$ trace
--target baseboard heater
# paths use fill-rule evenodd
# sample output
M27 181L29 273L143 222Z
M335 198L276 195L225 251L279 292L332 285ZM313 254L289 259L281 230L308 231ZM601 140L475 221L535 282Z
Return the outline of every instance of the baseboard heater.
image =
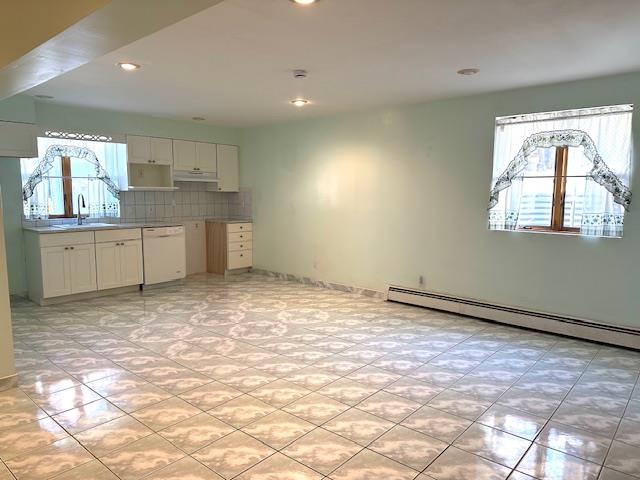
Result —
M640 330L628 327L603 324L587 320L541 312L533 311L442 294L396 286L389 286L387 292L387 300L396 302L446 311L468 316L495 321L501 323L512 325L584 339L635 349L640 349Z

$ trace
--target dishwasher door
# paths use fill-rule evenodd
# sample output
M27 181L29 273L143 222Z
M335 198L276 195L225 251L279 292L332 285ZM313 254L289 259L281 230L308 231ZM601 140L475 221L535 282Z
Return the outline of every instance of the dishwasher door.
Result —
M144 270L144 284L149 285L181 279L185 277L186 273L186 266L185 243L184 227L180 226L173 227L143 228L143 234Z

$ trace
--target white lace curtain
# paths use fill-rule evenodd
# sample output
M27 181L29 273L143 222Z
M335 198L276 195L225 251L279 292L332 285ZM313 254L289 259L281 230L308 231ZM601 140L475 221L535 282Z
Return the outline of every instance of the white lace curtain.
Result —
M38 142L39 158L21 159L21 170L23 190L24 214L26 218L47 218L50 214L59 213L63 205L62 176L61 166L59 159L62 155L71 157L72 164L71 173L73 181L73 198L82 193L85 198L86 206L82 213L91 217L119 216L119 190L127 185L126 158L126 144L39 137ZM74 215L77 212L76 202L73 202Z
M529 161L533 155L542 155L538 150L561 146L568 146L579 150L583 160L583 171L575 174L587 175L583 191L575 193L581 197L580 230L583 235L622 237L625 210L629 207L631 199L630 184L632 157L631 121L633 108L629 105L615 106L497 118L495 137L493 175L489 206L489 228L497 230L515 230L519 225L523 195L523 176L533 174L534 162ZM572 157L570 153L569 161L571 166Z

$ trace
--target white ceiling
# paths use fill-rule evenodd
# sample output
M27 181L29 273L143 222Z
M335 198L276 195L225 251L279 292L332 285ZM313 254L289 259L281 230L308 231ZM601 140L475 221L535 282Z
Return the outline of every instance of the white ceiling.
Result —
M289 120L348 110L433 99L640 70L640 0L321 0L313 6L299 7L287 0L226 0L221 3L28 91L28 93L54 95L56 102L177 118L206 117L207 123L242 126ZM129 74L113 66L124 59L142 64L143 69ZM287 102L299 95L310 98L313 104L300 110ZM457 76L456 70L466 67L480 67L480 74L470 77ZM294 80L291 73L294 68L306 68L310 76L304 80Z

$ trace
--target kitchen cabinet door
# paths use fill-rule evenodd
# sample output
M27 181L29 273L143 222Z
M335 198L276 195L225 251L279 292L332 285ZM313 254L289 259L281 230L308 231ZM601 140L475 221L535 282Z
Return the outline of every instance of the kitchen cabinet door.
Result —
M216 144L197 142L196 145L196 166L200 171L210 173L216 173L217 169L217 153Z
M217 147L217 171L219 180L218 185L218 191L229 192L239 192L239 164L238 147L230 145L219 145Z
M106 243L100 243L96 244L97 283L97 288L100 290L115 288L121 286L121 279L119 253L119 242L108 242Z
M152 137L150 140L151 158L154 164L169 165L173 165L173 148L171 139L160 138L156 138Z
M142 240L128 240L126 241L120 242L119 251L120 273L121 271L120 282L120 286L125 286L141 284L143 283L143 261Z
M191 141L177 140L173 140L174 170L179 171L193 171L197 169L196 152L196 143Z
M193 221L185 223L186 260L187 275L204 272L206 271L206 231L204 222Z
M127 159L128 163L151 163L151 141L150 137L127 135Z
M41 258L43 298L48 298L72 294L68 257L69 247L57 246L55 247L46 247L41 249Z
M69 268L71 279L71 294L80 293L98 290L97 289L96 266L95 247L94 243L87 245L76 245L68 247L69 257Z

